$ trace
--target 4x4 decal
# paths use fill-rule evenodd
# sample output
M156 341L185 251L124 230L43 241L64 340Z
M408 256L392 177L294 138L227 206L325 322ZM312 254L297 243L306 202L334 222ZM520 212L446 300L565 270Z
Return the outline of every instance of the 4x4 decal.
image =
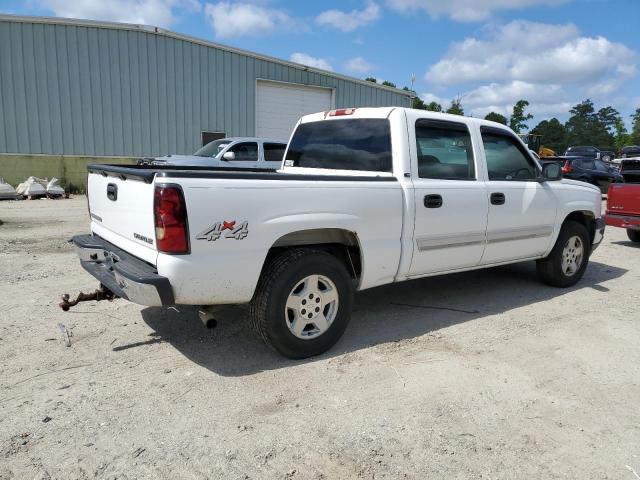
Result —
M217 241L221 236L224 238L233 238L237 240L243 240L248 234L248 222L245 221L236 226L237 221L224 221L220 222L217 222L200 233L196 237L197 240Z

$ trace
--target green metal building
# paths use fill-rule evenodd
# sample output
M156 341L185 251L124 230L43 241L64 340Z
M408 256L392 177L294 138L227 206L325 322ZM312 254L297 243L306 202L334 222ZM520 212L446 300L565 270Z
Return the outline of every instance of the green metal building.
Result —
M287 139L296 120L303 114L334 108L372 106L410 106L408 92L183 35L150 26L52 18L3 16L0 20L0 154L76 156L149 156L192 153L205 141L222 136L262 136Z

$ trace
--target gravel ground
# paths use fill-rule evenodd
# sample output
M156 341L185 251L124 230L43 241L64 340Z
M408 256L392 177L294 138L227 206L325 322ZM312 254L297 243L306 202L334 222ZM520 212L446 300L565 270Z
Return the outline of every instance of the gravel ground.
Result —
M56 307L61 293L93 289L97 283L81 269L66 239L88 229L85 197L0 203L0 337L0 479L159 479L326 479L369 478L448 479L583 478L640 479L640 249L630 243L622 230L609 228L583 279L574 289L558 290L538 284L533 263L420 280L358 293L352 322L341 342L326 355L305 361L287 361L266 349L249 327L246 308L237 307L221 313L218 329L206 330L193 309L145 308L121 301L82 304L67 314ZM71 347L65 347L59 323L71 334Z

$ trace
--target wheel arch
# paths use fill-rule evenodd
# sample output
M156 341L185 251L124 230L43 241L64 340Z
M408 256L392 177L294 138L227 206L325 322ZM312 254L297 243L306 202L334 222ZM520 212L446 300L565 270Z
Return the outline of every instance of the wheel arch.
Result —
M567 221L575 221L582 224L586 228L589 233L590 239L592 245L595 238L595 215L593 211L587 210L574 210L566 215L562 223L563 226Z
M269 262L282 251L293 248L302 248L307 247L328 252L341 261L354 280L359 284L362 277L364 260L360 241L356 232L341 228L318 228L293 231L281 236L273 243L269 249L263 265L262 272Z

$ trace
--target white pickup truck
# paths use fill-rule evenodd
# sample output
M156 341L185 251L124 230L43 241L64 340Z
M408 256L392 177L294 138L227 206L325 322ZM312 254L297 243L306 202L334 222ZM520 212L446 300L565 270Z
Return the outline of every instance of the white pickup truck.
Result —
M289 358L314 356L330 348L343 334L350 318L354 291L423 277L536 259L540 278L546 283L558 287L573 286L583 275L590 255L603 238L605 224L601 216L601 192L595 187L578 181L562 180L558 164L540 166L517 136L503 125L477 119L402 108L360 108L335 110L305 116L299 121L289 142L281 170L264 172L147 166L90 166L88 182L91 234L73 237L83 267L101 282L101 297L120 297L142 305L167 307L173 304L211 306L249 303L254 326L268 345Z

